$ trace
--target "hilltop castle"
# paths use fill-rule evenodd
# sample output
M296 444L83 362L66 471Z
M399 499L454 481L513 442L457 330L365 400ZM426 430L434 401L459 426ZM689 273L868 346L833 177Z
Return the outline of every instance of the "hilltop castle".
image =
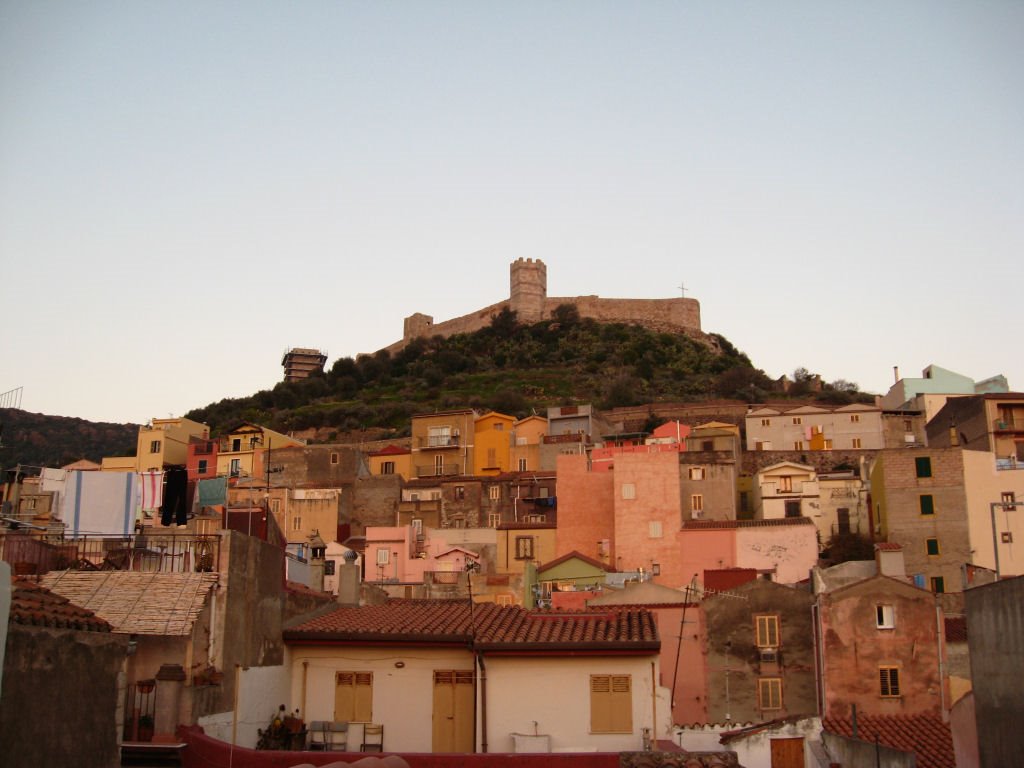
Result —
M405 317L402 340L386 348L391 353L399 351L415 338L437 336L447 337L461 333L471 333L489 325L494 317L506 308L516 313L519 322L531 324L550 318L554 309L561 305L570 305L576 308L580 317L610 323L618 322L638 325L657 331L680 333L702 337L699 301L688 298L651 299L609 299L596 296L547 297L547 268L541 260L519 258L510 265L510 298L465 315L435 324L431 316L418 313Z

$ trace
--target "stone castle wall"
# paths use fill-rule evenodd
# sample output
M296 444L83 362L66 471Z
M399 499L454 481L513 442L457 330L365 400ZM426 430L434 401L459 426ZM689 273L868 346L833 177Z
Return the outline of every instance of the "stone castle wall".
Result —
M416 313L404 319L403 339L385 348L391 355L399 351L415 338L439 336L446 338L461 333L472 333L488 326L496 315L507 308L515 312L520 322L533 323L549 318L559 305L573 305L581 317L603 322L618 322L639 325L659 332L684 333L701 336L700 307L698 300L685 298L655 299L621 299L592 296L564 297L559 298L546 296L547 280L546 267L541 260L518 259L510 266L510 298L465 315L434 324L432 316Z

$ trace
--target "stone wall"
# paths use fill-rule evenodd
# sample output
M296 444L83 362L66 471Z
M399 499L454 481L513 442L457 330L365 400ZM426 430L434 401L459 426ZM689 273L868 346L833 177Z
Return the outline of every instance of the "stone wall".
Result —
M11 623L8 631L3 673L3 702L0 708L0 742L3 746L0 761L5 766L80 766L88 768L112 768L119 765L117 710L122 700L117 681L126 655L128 638L123 635L25 626Z
M462 316L437 323L429 315L414 313L404 319L403 339L385 348L391 354L397 353L415 338L439 336L446 338L461 333L471 333L488 326L496 315L506 308L514 311L521 322L536 323L552 316L552 312L560 305L574 306L581 317L608 323L618 322L639 325L656 331L674 333L687 333L701 336L700 306L698 300L683 298L659 299L629 299L601 298L595 295L571 297L546 297L547 281L546 267L541 260L517 259L510 267L510 298Z

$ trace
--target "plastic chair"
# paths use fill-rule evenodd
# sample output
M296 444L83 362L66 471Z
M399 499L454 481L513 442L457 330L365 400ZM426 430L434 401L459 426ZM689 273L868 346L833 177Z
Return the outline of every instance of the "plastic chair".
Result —
M329 722L325 724L327 733L326 742L327 742L326 749L330 751L347 751L347 741L349 724L346 722Z
M309 749L313 751L322 751L326 750L328 741L327 737L329 732L327 728L328 724L326 721L312 721L309 726Z
M379 752L383 751L383 724L368 724L364 726L363 741L360 751L364 752L374 750Z

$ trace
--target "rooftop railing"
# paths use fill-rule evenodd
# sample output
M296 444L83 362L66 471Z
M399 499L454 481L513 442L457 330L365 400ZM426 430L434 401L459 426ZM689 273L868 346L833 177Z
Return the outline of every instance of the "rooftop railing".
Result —
M84 536L73 538L36 531L16 531L0 537L0 558L10 563L16 575L40 575L57 570L167 572L213 572L218 570L220 559L220 536L216 534L201 535L186 533L147 533L124 537Z

